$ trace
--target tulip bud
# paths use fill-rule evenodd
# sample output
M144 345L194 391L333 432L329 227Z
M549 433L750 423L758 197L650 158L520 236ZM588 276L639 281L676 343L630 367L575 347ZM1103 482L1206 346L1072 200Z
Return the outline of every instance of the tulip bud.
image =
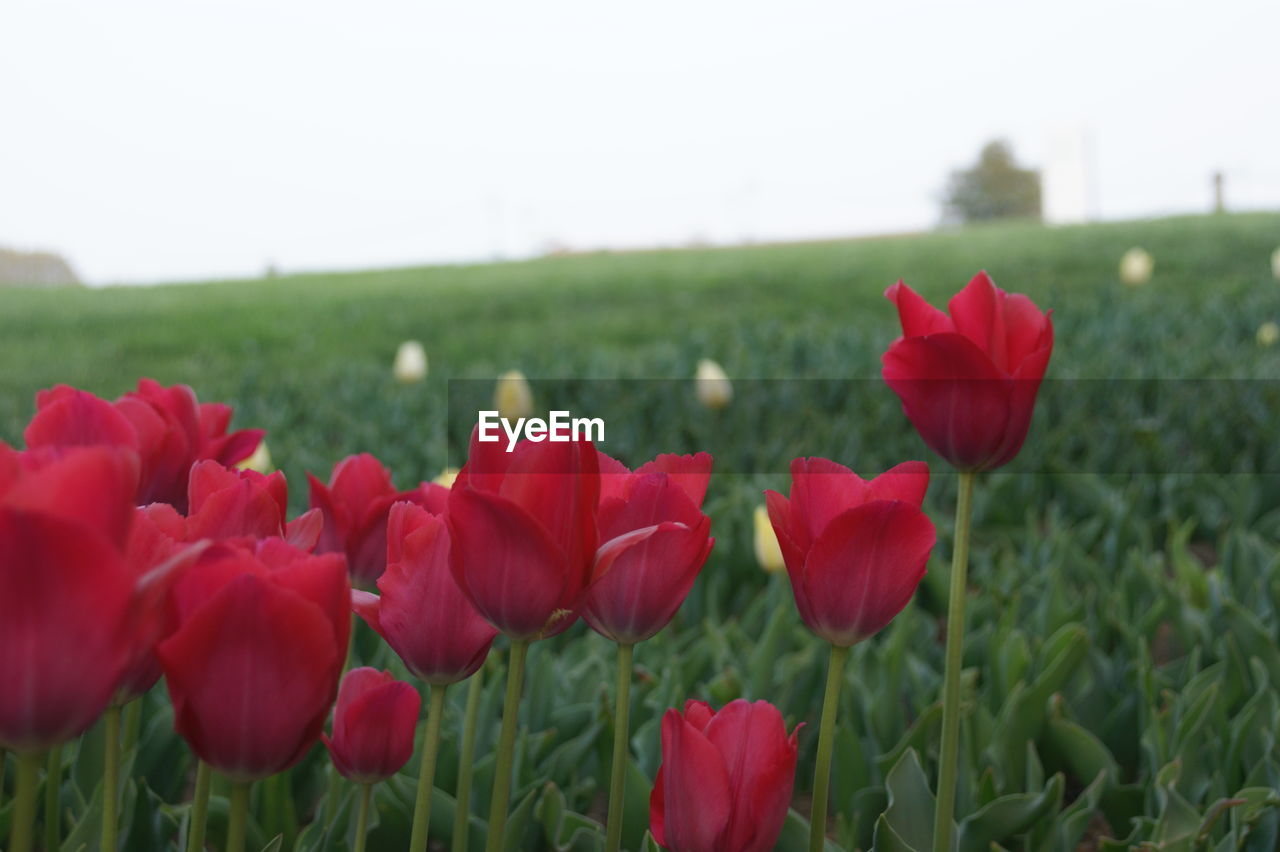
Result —
M533 411L533 396L528 381L519 370L511 370L500 376L495 384L494 403L501 417L512 420L530 416Z
M1257 330L1256 336L1257 342L1260 346L1267 347L1273 346L1280 341L1280 325L1273 321L1268 321L1261 324Z
M416 383L426 378L428 371L428 359L422 344L414 340L409 340L400 344L396 354L393 366L393 373L396 380L405 384Z
M372 783L391 777L406 764L413 752L414 736L420 708L420 697L415 687L391 677L391 673L368 667L352 669L341 681L334 713L332 738L322 734L322 739L328 748L335 767L341 776L358 783Z
M703 359L698 362L695 375L695 381L698 400L704 406L713 410L721 410L728 406L732 399L733 393L732 385L726 373L718 363L709 359Z
M1119 274L1122 282L1130 286L1142 286L1150 280L1154 269L1154 261L1151 255L1142 248L1135 247L1127 251L1122 257L1119 268Z
M773 529L765 506L757 506L753 513L754 537L754 549L758 563L762 569L768 572L775 572L782 571L785 566L780 546L776 535Z
M271 474L275 469L267 444L264 440L259 444L254 452L247 458L237 463L236 467L243 470L250 470L265 474Z
M446 467L443 471L434 478L432 482L445 488L451 488L459 473L458 468Z
M1271 267L1273 276L1280 282L1280 248L1277 248L1271 256Z

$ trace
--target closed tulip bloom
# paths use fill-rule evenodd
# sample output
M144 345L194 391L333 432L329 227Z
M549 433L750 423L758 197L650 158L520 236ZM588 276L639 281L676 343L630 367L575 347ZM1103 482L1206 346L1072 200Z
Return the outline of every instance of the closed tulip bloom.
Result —
M402 768L412 755L421 697L413 686L392 678L391 673L368 667L351 669L342 679L333 716L333 736L322 735L335 767L342 776L357 783L374 783L392 776Z
M632 472L612 458L600 453L601 495L598 518L599 545L583 616L592 629L619 643L630 644L648 639L666 626L684 600L715 542L710 533L710 519L699 509L711 474L712 458L707 452L691 456L663 455Z
M292 521L287 521L288 487L283 473L279 471L266 475L254 471L230 468L210 459L196 464L191 471L189 494L190 513L186 519L185 541L208 539L218 541L234 540L246 545L263 538L281 537L305 551L315 547L323 529L324 517L320 510L312 509Z
M1004 293L983 271L949 302L950 316L933 307L901 281L887 289L886 296L897 305L904 335L892 344L882 358L884 380L899 397L905 412L927 445L963 473L995 469L1012 460L1021 449L1028 430L1038 390L1048 364L1054 340L1051 312L1041 312L1025 295Z
M732 400L733 394L732 384L722 366L711 359L703 359L698 362L695 373L695 383L697 398L702 405L713 410L720 410L728 406Z
M350 590L344 558L339 554L311 555L273 537L256 543L252 549L223 543L210 547L174 587L173 598L179 629L156 648L174 709L174 727L200 758L235 781L251 781L270 776L296 763L318 739L336 693L347 650L350 627Z
M409 384L421 381L428 375L428 359L424 348L419 341L410 340L401 343L397 350L393 365L393 375L398 382Z
M473 432L468 460L449 493L447 517L451 540L451 567L458 585L480 614L501 632L517 640L531 640L557 634L572 624L582 606L596 550L596 513L600 487L597 453L590 441L556 442L521 441L510 454L497 442L480 442Z
M764 570L771 573L782 571L786 567L777 538L771 524L766 506L757 506L753 512L753 539L754 549L758 564Z
M511 420L527 417L533 413L533 394L528 381L522 372L514 369L501 375L495 385L494 404L501 417Z
M140 456L140 472L136 503L166 502L185 512L187 508L188 479L193 463L207 458L229 466L251 456L262 438L262 430L227 431L233 411L229 406L213 403L200 404L191 388L185 385L163 386L147 378L140 380L137 389L110 403L84 391L63 385L37 393L37 413L26 429L25 438L29 447L106 444L134 448Z
M1122 257L1119 266L1119 274L1123 283L1132 287L1141 286L1149 282L1154 270L1154 260L1148 252L1140 247L1130 248Z
M137 648L136 619L146 617L147 600L139 594L140 579L125 558L137 481L137 457L129 451L107 446L17 452L0 442L0 747L23 753L39 752L76 736L91 726L108 704Z
M849 647L881 630L907 605L924 574L935 540L934 526L920 508L930 478L926 464L907 461L868 482L836 462L818 458L794 460L790 499L770 490L766 492L768 511L783 555L801 618L814 633L836 646Z
M773 849L784 824L791 799L797 755L798 728L788 736L781 713L766 701L749 702L739 698L717 712L701 701L687 701L683 713L669 708L662 718L662 761L650 798L650 831L660 846L673 852L766 852Z
M385 639L414 675L431 685L447 685L467 679L483 664L497 631L478 614L456 583L449 562L450 541L447 523L419 506L400 501L392 506L387 527L387 569L377 581L380 596L358 590L352 592L354 610Z
M311 507L322 512L324 519L323 528L316 548L317 552L342 552L346 554L353 581L369 586L383 573L387 563L387 518L393 502L408 500L427 507L436 512L444 511L448 490L432 483L424 483L412 491L400 492L394 487L389 471L373 456L367 453L347 457L335 465L327 485L308 473Z
M236 463L236 468L251 470L265 474L274 473L275 467L267 442L263 440L250 456Z

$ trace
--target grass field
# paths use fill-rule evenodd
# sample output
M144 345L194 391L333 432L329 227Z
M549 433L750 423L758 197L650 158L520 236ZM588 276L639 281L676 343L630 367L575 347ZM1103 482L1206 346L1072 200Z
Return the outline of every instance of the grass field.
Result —
M638 648L627 848L638 849L647 822L645 798L659 759L658 717L685 699L769 698L794 722L807 721L797 778L798 813L806 812L826 651L799 623L784 578L759 571L752 557L750 515L764 487L785 488L787 462L798 453L826 453L868 475L908 457L933 461L878 378L880 355L899 330L882 290L900 276L938 304L984 267L1000 285L1054 309L1057 344L1025 461L981 482L976 503L959 804L962 849L1070 850L1077 848L1278 848L1280 834L1280 455L1270 380L1280 377L1280 347L1260 348L1254 334L1264 320L1280 320L1280 290L1268 262L1280 239L1280 214L1244 214L1049 229L1004 225L909 237L778 246L566 257L505 264L297 276L211 285L49 292L0 290L0 438L18 444L36 389L64 381L114 398L144 374L237 406L237 425L262 427L302 509L305 469L322 475L344 454L370 450L389 464L401 485L432 476L454 459L462 417L447 421L451 378L484 381L518 367L546 394L586 410L605 393L586 379L629 379L630 409L671 424L687 446L655 446L654 432L618 421L607 450L633 464L660 450L711 450L728 475L714 479L707 503L718 545L687 605L667 632ZM842 849L870 848L879 815L909 849L928 828L938 733L942 640L954 483L941 464L925 506L939 528L939 545L918 599L879 637L855 648L847 680L831 811ZM610 743L611 646L581 626L532 650L514 798L520 849L596 850ZM160 695L152 694L132 761L137 782L127 793L128 849L155 849L182 817L191 766ZM327 760L319 748L288 777L288 807L251 828L258 846L306 821L324 791ZM742 402L715 416L698 410L684 382L700 357L716 358L740 382ZM407 769L381 792L372 849L401 847L407 834L414 780ZM451 697L432 836L449 836L461 694ZM62 795L72 825L92 823L93 737L87 737ZM432 361L428 380L408 387L393 382L389 363L405 338L422 340ZM1117 281L1118 257L1134 244L1151 251L1157 267L1149 285L1129 289ZM480 754L490 753L501 697L497 653L490 662ZM400 670L395 657L362 631L356 660ZM474 813L483 814L493 763L479 762ZM806 832L797 813L778 848L802 849ZM1149 410L1130 395L1155 386L1166 398ZM311 828L302 848L326 842ZM876 848L895 848L883 827Z

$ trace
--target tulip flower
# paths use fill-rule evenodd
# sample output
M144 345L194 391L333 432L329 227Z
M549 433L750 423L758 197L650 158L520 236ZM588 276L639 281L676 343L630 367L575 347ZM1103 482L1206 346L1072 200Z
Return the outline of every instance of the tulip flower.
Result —
M732 400L733 394L732 384L724 370L717 362L709 359L702 359L697 364L695 374L695 385L698 401L704 406L713 410L720 410L726 408Z
M393 503L406 500L418 503L438 512L443 511L448 493L444 487L425 482L412 491L400 492L393 486L390 473L374 456L366 453L347 457L335 465L327 485L308 473L311 509L322 512L324 520L316 552L342 552L346 554L353 581L366 585L372 584L384 572L387 562L387 517Z
M844 666L851 646L879 632L907 605L924 574L935 540L934 526L920 508L930 479L926 464L908 461L867 482L844 466L822 458L793 460L790 499L770 490L766 494L769 515L786 565L801 618L814 633L831 644L815 774L810 850L821 850L824 844L830 765Z
M249 784L292 766L316 743L334 699L347 651L350 628L350 589L344 557L338 554L311 555L277 538L266 538L249 547L224 543L212 545L174 587L173 599L179 629L156 647L174 710L174 727L201 760L190 848L202 848L210 768L217 769L233 782L228 846L242 848Z
M250 456L236 463L236 468L254 471L268 475L276 470L267 444L264 439Z
M600 484L596 451L589 441L553 442L520 442L509 454L499 442L481 442L473 432L468 460L449 493L447 516L451 541L450 562L458 586L484 618L512 639L506 698L499 741L489 825L488 852L503 851L517 712L528 642L562 632L574 621L583 603L596 550L596 513Z
M633 472L617 461L600 452L600 502L597 522L600 540L583 616L594 630L618 644L617 693L606 852L616 852L620 848L627 745L629 737L629 692L634 644L651 637L666 626L685 599L714 543L710 533L710 520L700 509L711 473L712 457L705 452L692 456L662 455Z
M395 774L411 758L420 703L419 693L409 684L394 679L389 672L366 667L350 670L340 684L333 720L333 737L321 736L340 775L361 785L361 797L357 820L355 852L363 852L366 844L372 785Z
M757 561L761 568L767 572L774 573L782 571L786 567L777 537L771 525L768 512L766 506L757 506L753 512L753 544Z
M399 383L410 384L421 381L426 378L428 371L428 361L426 353L421 343L415 340L410 340L401 343L397 350L393 365L393 376Z
M389 672L361 666L346 673L341 682L333 715L332 737L321 735L336 768L343 777L361 784L372 783L390 778L407 763L413 752L415 731L420 708L420 698L416 689L409 684L395 679Z
M1273 321L1266 321L1259 326L1256 333L1256 340L1259 346L1268 347L1275 345L1280 340L1280 325Z
M701 701L687 701L683 713L669 708L661 719L662 760L650 798L650 831L659 845L673 852L767 852L775 847L786 818L793 788L799 727L788 736L781 713L766 701L749 702L739 698L717 712Z
M495 384L494 405L501 417L513 421L533 414L533 397L531 388L524 374L517 370L511 370L501 375Z
M1041 312L1027 297L998 290L984 271L950 301L950 316L931 306L901 281L887 289L886 295L897 307L904 334L883 354L883 378L901 400L904 411L928 446L961 471L982 471L1000 467L1014 458L1025 441L1037 393L1054 345L1051 313Z
M102 714L140 648L144 648L157 600L152 590L163 588L163 577L138 574L126 556L138 476L138 458L132 450L108 445L17 451L0 442L0 693L0 750L15 750L19 766L17 795L10 821L10 850L24 852L32 846L38 764L43 750L51 750L52 784L61 768L60 744L84 731ZM57 842L57 823L47 821L46 843Z
M62 385L37 393L37 412L24 433L28 447L106 444L134 448L140 456L140 476L136 502L141 505L165 501L185 513L187 509L188 476L194 462L210 459L229 466L251 456L264 435L261 430L227 431L232 415L231 407L213 403L200 404L191 388L182 384L165 388L151 379L140 379L138 387L111 404L85 391Z
M1036 396L1053 348L1052 312L1041 312L1026 296L1000 291L983 272L949 302L950 316L934 308L899 281L885 293L897 306L904 334L883 355L883 377L901 400L905 412L928 445L960 470L948 610L941 752L935 816L934 852L950 852L959 738L960 673L963 642L970 514L975 473L999 467L1014 458L1025 440Z
M228 468L214 460L198 462L191 471L188 503L191 512L186 519L184 535L187 541L206 539L250 545L258 539L278 537L303 550L314 549L322 532L324 517L320 510L312 509L292 521L287 521L288 488L284 473L277 471L267 476L256 471ZM169 519L171 529L177 526Z
M426 849L433 782L446 687L472 676L484 662L497 631L477 613L457 585L449 565L450 539L444 520L409 502L398 502L392 506L386 526L387 568L377 582L381 597L358 590L352 592L354 610L385 639L413 674L431 685L431 696L410 850Z
M1123 283L1132 287L1142 286L1150 281L1154 268L1154 258L1142 248L1134 247L1125 252L1121 259L1119 266L1119 275Z

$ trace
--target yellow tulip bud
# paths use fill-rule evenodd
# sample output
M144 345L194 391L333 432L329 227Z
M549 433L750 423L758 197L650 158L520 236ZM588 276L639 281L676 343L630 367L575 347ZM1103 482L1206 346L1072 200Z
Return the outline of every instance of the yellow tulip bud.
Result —
M422 344L414 339L401 343L397 351L393 366L393 373L396 380L402 383L408 384L422 381L428 374L428 359Z
M768 572L777 572L785 569L785 564L779 544L771 523L765 506L757 506L754 511L754 547L757 560L761 568Z
M529 384L523 373L517 370L511 370L499 377L495 386L494 403L501 417L512 420L530 416L533 412L533 395Z
M458 468L448 467L433 479L433 482L446 488L451 488L459 473Z
M1125 252L1120 261L1119 274L1122 282L1130 286L1142 286L1151 279L1154 268L1154 260L1150 254L1141 248L1135 247Z
M722 367L711 359L703 359L698 362L695 375L697 398L702 405L713 410L720 410L728 406L733 396L732 384Z
M1273 346L1280 341L1280 325L1273 321L1268 321L1261 324L1257 330L1256 335L1257 342L1260 346L1267 347Z
M253 470L264 474L268 474L274 471L272 459L266 441L262 440L250 457L243 460L236 465L239 469Z

